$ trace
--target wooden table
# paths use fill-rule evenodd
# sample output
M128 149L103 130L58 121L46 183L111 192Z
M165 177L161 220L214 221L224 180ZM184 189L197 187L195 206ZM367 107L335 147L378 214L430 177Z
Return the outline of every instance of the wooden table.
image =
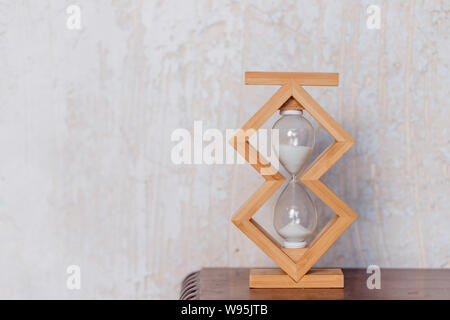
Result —
M198 299L203 300L277 300L281 299L292 300L321 300L330 299L337 300L342 299L347 300L362 299L360 300L381 299L441 299L450 300L450 269L381 269L381 289L368 289L366 284L367 278L371 275L366 273L366 269L343 269L344 275L345 289L249 289L248 285L249 277L249 268L205 268L200 271L188 275L183 282L180 299L192 300Z

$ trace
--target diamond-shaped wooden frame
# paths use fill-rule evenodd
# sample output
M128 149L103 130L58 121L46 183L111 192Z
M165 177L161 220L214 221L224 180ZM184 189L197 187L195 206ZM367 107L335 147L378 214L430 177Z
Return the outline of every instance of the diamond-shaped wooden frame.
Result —
M268 85L281 85L277 92L259 109L229 141L232 146L262 175L266 181L256 192L238 211L232 218L233 223L277 264L290 277L268 273L265 278L261 278L266 272L262 270L251 275L250 283L251 287L343 287L343 279L342 272L335 272L331 269L325 270L309 270L352 223L357 218L357 214L319 179L356 142L306 91L302 86L338 86L338 73L291 73L269 72L245 72L245 84ZM266 161L249 143L249 139L289 98L293 98L336 140L316 158L302 174L299 178L311 191L333 210L336 214L309 244L307 248L297 249L285 249L252 218L257 211L285 182L285 178ZM315 274L329 274L321 277L326 281L310 281Z

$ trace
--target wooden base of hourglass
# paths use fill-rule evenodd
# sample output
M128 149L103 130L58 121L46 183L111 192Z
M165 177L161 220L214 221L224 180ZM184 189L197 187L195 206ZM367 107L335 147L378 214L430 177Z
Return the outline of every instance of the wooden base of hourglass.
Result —
M276 268L268 268L264 269L250 269L249 284L250 288L344 288L344 276L341 269L310 269L299 281L295 281L287 274L283 270ZM303 248L281 248L293 261L298 262L308 249L307 247Z
M300 280L296 282L288 275L280 269L251 269L249 283L250 288L344 288L344 276L341 269L310 269Z
M343 155L354 143L353 139L306 91L302 86L338 86L338 73L301 73L279 72L245 72L245 83L252 85L280 85L281 87L247 122L228 142L238 151L266 181L256 192L238 211L232 218L233 223L277 264L282 269L255 269L251 270L249 286L253 288L343 288L343 275L341 269L310 269L353 222L357 218L357 214L325 185L320 179L323 174L340 159ZM261 226L252 217L257 211L285 182L285 178L253 148L249 142L250 137L280 108L299 108L305 110L334 138L334 142L327 148L306 168L298 179L336 213L336 214L305 248L288 249L284 248Z

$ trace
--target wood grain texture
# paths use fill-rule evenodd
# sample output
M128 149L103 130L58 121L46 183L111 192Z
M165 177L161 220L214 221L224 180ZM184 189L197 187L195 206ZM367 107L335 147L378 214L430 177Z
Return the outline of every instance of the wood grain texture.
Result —
M237 129L276 91L276 87L244 86L243 73L247 70L282 70L340 72L339 87L307 87L309 93L358 142L321 179L360 216L357 220L314 267L366 267L370 264L400 268L450 268L450 231L448 120L450 116L448 40L450 33L448 1L377 1L382 13L380 30L366 29L368 2L358 1L176 1L31 1L0 0L0 298L135 299L178 298L181 281L190 272L206 266L245 266L276 267L273 263L228 221L234 213L264 181L249 165L175 165L171 162L172 132L179 127L193 132L194 121L203 120L203 128ZM271 214L279 193L275 193L254 219L274 236ZM83 290L66 290L67 266L74 264L81 266ZM80 4L82 30L68 30L66 7L73 3ZM314 158L333 141L313 120L317 135ZM318 207L320 229L334 216L320 200L314 197ZM276 117L268 121L269 128Z
M338 73L330 73L308 72L245 72L245 84L250 85L283 85L288 83L293 80L299 85L304 86L337 86L339 82L339 77Z
M307 250L307 248L289 248L281 247L282 250L296 263L298 262L305 253Z
M344 277L341 269L310 269L298 282L294 281L291 277L279 269L251 269L249 276L249 288L264 288L268 289L283 288L317 288L315 289L324 288L344 288Z
M291 97L283 104L279 110L281 111L288 110L304 110L304 107L296 100L292 97Z

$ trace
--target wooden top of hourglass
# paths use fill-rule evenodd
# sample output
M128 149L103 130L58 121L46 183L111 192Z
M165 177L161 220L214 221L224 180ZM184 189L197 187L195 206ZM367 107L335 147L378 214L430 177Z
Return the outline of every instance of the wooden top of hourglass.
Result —
M304 107L296 100L292 97L291 96L279 109L280 111L289 110L304 110Z

